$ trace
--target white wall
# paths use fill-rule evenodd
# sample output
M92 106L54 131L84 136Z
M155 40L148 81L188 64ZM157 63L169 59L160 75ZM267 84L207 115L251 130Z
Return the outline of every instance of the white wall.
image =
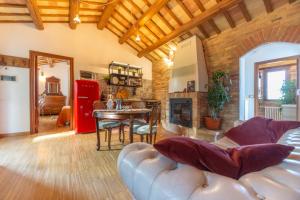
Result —
M24 68L12 67L7 67L7 69L3 68L0 69L0 74L3 75L16 76L16 82L8 81L0 81L0 133L15 133L29 131L30 129L30 104L28 90L29 92L29 69Z
M2 54L29 58L29 50L32 50L61 55L72 57L74 58L75 69L74 70L76 80L79 76L79 70L81 69L93 71L99 73L101 69L103 70L112 61L116 61L130 64L142 67L143 69L144 79L152 80L152 64L147 58L139 58L136 56L137 52L127 45L120 45L116 36L106 29L102 31L98 30L95 24L79 24L76 30L71 30L67 24L45 24L45 30L41 31L36 29L32 24L0 24L0 54ZM15 122L15 126L21 131L29 131L29 122L26 128ZM29 117L29 106L25 102L22 106L26 107L23 114ZM23 98L29 98L29 89L27 89L27 96Z
M240 120L246 120L254 117L255 113L254 112L255 108L254 99L254 73L255 63L274 59L283 58L298 55L300 55L300 44L287 43L281 42L274 42L272 43L268 43L260 46L252 50L240 58Z
M33 50L67 56L75 58L75 78L79 77L79 69L92 70L99 72L99 67L106 67L112 61L117 61L143 67L144 79L152 80L152 64L147 58L137 58L137 52L127 45L120 45L116 36L106 29L102 31L98 30L95 24L82 24L78 25L76 30L71 30L67 24L45 24L45 30L41 31L36 29L32 24L0 24L0 54L4 54L23 57L29 57L29 50Z
M70 86L70 79L69 81L70 69L69 64L68 64L65 62L60 62L62 63L58 63L54 64L54 67L50 67L49 65L42 65L40 66L39 75L39 94L42 94L45 90L45 89L46 78L53 76L60 79L61 93L62 91L63 96L66 96L66 104L67 106L69 102ZM41 76L41 72L43 72L44 76Z

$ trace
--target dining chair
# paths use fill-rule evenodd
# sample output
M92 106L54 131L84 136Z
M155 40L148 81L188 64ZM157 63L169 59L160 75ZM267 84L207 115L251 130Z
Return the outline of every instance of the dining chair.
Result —
M158 105L155 106L153 106L152 109L150 116L149 123L142 125L137 125L133 127L133 134L140 135L142 143L144 140L144 136L146 136L146 142L152 144L152 138L154 139L153 143L157 142L156 141L157 133L157 129L159 121L160 111L160 106ZM154 138L152 137L153 135L154 137Z
M112 130L116 128L119 128L119 141L123 143L121 144L124 144L124 139L123 140L121 135L123 132L123 138L124 138L124 132L123 130L121 121L117 120L115 120L103 119L105 120L97 121L96 127L97 125L97 131L105 131L105 143L108 139L108 147L110 151L111 149L111 140ZM93 109L104 109L106 108L103 102L99 101L95 101L93 105ZM100 144L97 144L97 150L100 150ZM97 140L100 141L100 140L101 139Z
M131 104L131 108L134 109L139 109L146 108L145 102L139 101L135 102L132 102ZM148 124L147 123L145 119L139 118L141 119L134 119L133 121L133 125L134 127L144 125ZM129 123L130 123L129 119L122 121L123 126L128 126L129 128Z

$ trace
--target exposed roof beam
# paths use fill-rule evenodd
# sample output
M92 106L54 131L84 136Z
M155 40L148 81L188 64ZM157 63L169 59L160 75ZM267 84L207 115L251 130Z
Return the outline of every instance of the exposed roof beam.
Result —
M236 26L236 25L234 21L228 11L223 11L223 15L224 15L227 21L231 28L237 27Z
M199 25L198 24L198 28L201 33L202 33L205 38L209 38L209 34L207 32L204 28L203 26Z
M103 12L97 25L97 28L101 30L106 26L109 19L113 13L116 7L119 3L122 0L116 0L106 6L104 12Z
M220 35L221 31L217 26L213 20L209 20L208 22L210 25L218 35L219 33Z
M165 9L171 17L175 20L178 25L182 25L182 22L180 20L173 12L169 7L167 4L164 8L165 8Z
M244 2L242 0L238 5L244 17L247 22L251 21L252 18L251 17L248 11Z
M223 14L231 28L234 28L236 25L230 14L226 9L225 11L224 9ZM222 0L216 0L217 4L218 3Z
M79 11L79 2L80 4L79 0L70 0L69 3L69 25L71 29L76 29L77 24L75 23L74 19L78 13Z
M146 22L150 20L152 17L153 16L166 4L170 0L157 0L145 13L141 16L133 26L131 26L129 30L124 34L122 38L121 37L119 41L121 44L123 43L134 34L135 34L138 29L142 26L144 26Z
M241 0L224 0L219 3L208 9L201 14L196 17L195 16L192 20L178 28L176 30L162 38L160 40L149 47L143 50L138 53L138 56L141 57L155 49L179 36L185 32L206 21L210 19L216 15L221 11L233 6L234 5L241 2Z
M0 7L5 7L20 8L26 8L26 5L24 4L20 4L6 3L0 3Z
M269 13L273 11L273 7L271 1L269 0L263 0L267 13Z
M43 23L38 7L36 3L36 0L26 0L26 5L29 11L31 17L37 29L42 30L44 29Z
M202 2L199 0L195 0L193 1L197 4L198 8L202 11L200 12L204 12L205 11L205 7L204 7Z
M186 7L182 1L183 0L176 0L176 1L178 4L184 11L189 17L190 18L192 19L194 17L191 11Z
M218 28L213 19L209 19L211 20L208 20L208 22L212 27L217 34L221 33L221 30ZM194 0L194 2L197 4L198 8L202 11L200 12L204 12L206 10L201 1L199 0ZM218 1L217 1L218 3L220 2Z

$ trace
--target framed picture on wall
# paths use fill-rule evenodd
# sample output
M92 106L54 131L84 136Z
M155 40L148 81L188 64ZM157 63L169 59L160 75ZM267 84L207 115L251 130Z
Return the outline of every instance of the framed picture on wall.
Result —
M187 92L195 92L195 80L191 80L193 81L187 81Z

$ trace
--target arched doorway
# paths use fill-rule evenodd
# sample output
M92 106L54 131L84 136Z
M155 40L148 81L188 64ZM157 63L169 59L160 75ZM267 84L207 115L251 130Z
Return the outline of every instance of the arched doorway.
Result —
M239 81L240 85L239 116L240 120L246 120L251 118L255 116L256 112L255 105L256 105L255 92L256 91L255 86L255 64L277 59L281 59L289 57L295 57L297 60L297 65L299 65L299 60L298 56L300 55L300 44L289 43L285 42L273 42L271 43L266 43L255 48L251 50L245 54L240 58L240 70ZM296 86L299 88L299 85Z

